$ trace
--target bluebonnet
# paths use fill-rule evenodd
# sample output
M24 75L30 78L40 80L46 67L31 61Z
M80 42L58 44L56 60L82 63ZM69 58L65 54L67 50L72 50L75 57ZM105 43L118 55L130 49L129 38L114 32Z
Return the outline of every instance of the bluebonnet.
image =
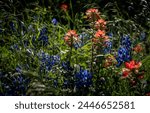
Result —
M104 45L106 45L103 50L104 54L107 54L111 52L112 46L112 42L110 41L106 41Z
M30 82L30 78L24 76L24 75L17 73L19 74L14 75L16 74L13 75L7 74L7 76L5 76L1 77L1 80L3 80L1 84L2 86L3 92L1 92L1 95L12 96L26 95L26 94L28 87L28 86Z
M81 68L79 72L75 73L76 85L77 88L86 87L88 87L92 85L92 75L88 70L84 70Z
M80 48L86 44L87 42L91 37L90 35L85 32L82 32L79 36L79 40L78 41L74 43L74 48L76 49Z
M41 29L40 32L40 36L45 35L48 33L48 29L45 27Z
M63 85L64 88L68 88L69 82L68 80L64 80Z
M49 44L48 37L49 36L42 35L44 36L40 36L38 39L38 40L40 43L40 45L47 46Z
M79 34L79 38L81 41L81 46L83 46L88 40L92 38L91 35L87 34L89 33L83 32Z
M118 67L124 62L132 60L131 59L130 51L124 47L120 47L118 51L118 57L116 59L118 63L116 66Z
M73 44L75 49L77 49L81 47L81 45L82 47L81 42L77 42Z
M113 34L114 33L110 32L106 34L110 37L108 38L111 38L113 37Z
M118 55L116 59L118 63L116 66L118 67L124 62L132 60L131 59L131 41L129 35L123 35L121 38L121 46L118 51Z
M141 41L144 41L146 38L146 33L145 32L141 32L139 37Z
M70 66L70 62L68 61L64 62L62 62L62 68L66 71L72 71L74 69Z
M57 55L52 55L52 56L47 53L43 52L39 53L38 55L41 62L41 71L45 69L47 72L51 70L53 66L60 62L60 57Z
M12 31L15 31L16 30L14 22L10 21L9 24L10 27Z
M129 35L123 35L121 38L121 46L123 46L128 50L130 51L131 49L131 41Z
M53 18L51 22L55 25L57 25L58 22L56 18Z
M49 40L47 33L48 33L48 29L45 27L41 29L39 38L38 39L39 43L40 41L40 45L47 46L49 43L48 38Z
M16 72L17 72L21 73L22 71L22 70L21 66L17 66L16 68Z

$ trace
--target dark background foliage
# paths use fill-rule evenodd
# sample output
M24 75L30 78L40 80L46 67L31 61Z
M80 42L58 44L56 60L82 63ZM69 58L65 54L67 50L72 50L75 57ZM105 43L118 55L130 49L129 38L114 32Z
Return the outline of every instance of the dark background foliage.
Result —
M121 16L126 19L130 19L129 18L133 20L142 26L148 29L150 29L150 28L149 24L147 24L150 19L150 1L148 0L87 0L89 1L85 0L1 0L0 4L1 10L2 11L6 10L7 11L11 13L12 13L15 11L19 14L17 15L21 18L23 15L21 17L21 14L23 14L25 8L29 8L32 9L36 7L35 4L37 4L46 8L51 7L52 9L53 10L58 8L60 4L57 3L68 3L69 5L70 1L71 1L73 5L73 9L74 13L80 12L80 11L84 10L84 6L88 4L93 4L93 3L97 4L100 9L103 10L108 10L108 15L110 19L114 16L112 15L117 15L115 14L117 13L110 9L115 9L118 11L119 11L120 16ZM14 9L18 9L16 10Z

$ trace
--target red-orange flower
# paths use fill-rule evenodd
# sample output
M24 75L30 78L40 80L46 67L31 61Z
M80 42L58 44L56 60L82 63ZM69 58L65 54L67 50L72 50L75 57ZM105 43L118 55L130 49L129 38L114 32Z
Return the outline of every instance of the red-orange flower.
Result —
M141 64L142 66L141 62L136 62L133 60L129 62L125 62L125 67L131 70L140 68Z
M78 35L75 30L69 30L66 34L64 38L65 42L70 46L72 46L72 44L78 41Z
M95 23L94 27L97 29L105 29L106 27L106 21L103 19L98 19Z
M60 7L63 11L67 11L69 7L68 4L64 3L63 2L60 6Z
M98 38L104 38L105 34L105 31L103 30L99 30L95 33L95 37Z
M141 45L142 44L138 44L132 49L137 53L138 53L142 51L143 49Z
M128 77L131 72L129 69L125 68L123 68L122 71L122 75L124 78Z
M93 42L97 44L98 43L103 43L107 41L109 41L109 37L104 34L106 34L104 30L97 30L97 32L95 34L93 39L92 40ZM105 46L104 44L103 46Z
M98 20L99 18L100 20L100 11L99 13L98 9L95 8L91 8L86 11L86 15L88 18L93 20L94 21Z

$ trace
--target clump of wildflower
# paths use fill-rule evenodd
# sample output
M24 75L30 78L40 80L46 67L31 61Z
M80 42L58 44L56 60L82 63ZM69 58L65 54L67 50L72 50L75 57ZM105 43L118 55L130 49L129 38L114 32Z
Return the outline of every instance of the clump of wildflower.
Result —
M94 36L94 38L92 38L93 46L94 48L100 52L101 52L105 54L110 54L111 53L112 45L112 41L111 43L110 39L106 34L104 30L99 30L101 29L97 30Z
M0 80L1 78L3 81L1 84L2 88L3 86L3 90L2 94L0 91L0 95L11 96L18 96L18 95L22 96L26 95L26 93L28 89L28 87L30 83L31 79L29 77L25 76L19 72L13 74L11 73L2 72L4 73L0 73ZM1 76L1 74L2 74L4 75Z
M103 30L97 30L95 34L93 39L92 40L95 44L99 43L103 43L107 41L109 41L109 37L107 36L106 35L105 31Z
M116 59L118 63L117 64L116 66L119 67L123 62L130 61L131 60L131 56L128 50L124 47L120 47L118 51L118 55Z
M52 22L53 25L57 25L58 22L56 18L53 18L51 22Z
M92 21L96 21L96 20L100 19L100 11L99 13L98 9L95 8L91 8L87 10L86 13L87 18Z
M69 61L65 61L67 62L62 62L62 67L65 71L70 72L68 71L73 71L73 68L71 66Z
M111 52L112 46L112 42L110 41L105 41L103 45L104 50L103 48L104 55L105 54L110 54Z
M48 33L48 29L45 27L41 29L39 38L38 39L39 43L40 41L40 45L47 46L49 43L49 39L47 33Z
M55 65L59 63L60 59L61 58L57 55L49 55L49 54L42 51L43 52L38 53L38 56L40 60L41 66L41 70L40 71L46 70L45 71L47 72L51 71L52 67Z
M70 46L72 46L77 43L79 42L78 34L77 34L75 30L69 30L66 34L64 38L66 44Z
M145 32L141 32L139 38L142 42L143 41L146 39L146 33Z
M134 51L137 53L141 52L143 49L141 45L142 44L138 44L133 48L133 52Z
M60 6L61 10L66 11L69 9L69 5L66 3L61 3Z
M118 57L116 59L118 62L117 67L118 67L124 62L126 62L131 60L131 53L130 55L131 49L131 41L129 36L127 35L123 35L121 38L121 46L118 51Z
M103 30L99 30L95 33L95 37L98 38L104 38L105 34L105 31Z
M95 22L94 27L97 29L101 29L102 30L106 28L106 21L103 19L99 19Z
M121 38L121 46L124 46L129 52L131 49L131 41L129 35L123 35Z
M139 69L141 67L142 63L140 62L135 62L133 59L132 61L126 62L125 63L125 67L131 70L135 69Z
M128 62L125 62L125 68L122 69L122 75L125 79L127 77L133 72L138 75L139 71L138 71L142 64L141 62L137 62L133 60L132 60ZM143 77L143 74L142 76L138 76L138 78Z
M80 69L80 71L75 74L76 82L77 89L78 88L85 87L89 87L92 83L92 74L87 70Z

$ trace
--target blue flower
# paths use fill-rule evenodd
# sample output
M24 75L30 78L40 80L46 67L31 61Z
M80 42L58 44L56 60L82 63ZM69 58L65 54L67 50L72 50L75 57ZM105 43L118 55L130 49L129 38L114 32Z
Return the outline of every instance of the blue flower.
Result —
M141 41L144 41L146 37L146 33L145 32L141 32L140 35L140 37L139 37Z
M121 38L121 46L123 46L128 50L130 51L131 49L131 41L129 35L123 35Z
M11 20L9 23L9 25L12 31L15 31L16 30L15 25Z
M27 92L30 81L30 78L23 76L25 75L19 74L15 75L15 73L13 76L9 74L6 75L8 76L3 76L2 80L3 78L3 80L1 84L2 85L3 91L1 95L12 96L17 96L26 95L26 91Z
M88 40L92 38L91 35L87 34L89 33L83 32L80 34L79 33L79 38L81 41L81 46L83 46Z
M70 62L68 60L67 62L63 62L62 64L62 68L68 72L68 71L72 71L74 69L70 66Z
M60 56L56 55L50 56L48 53L42 52L38 54L39 58L41 62L41 71L46 70L46 72L47 72L51 71L52 67L60 62Z
M40 36L45 35L48 33L48 29L45 27L43 28L42 28L40 32Z
M22 73L20 72L22 72L22 68L19 66L16 67L16 72Z
M109 38L112 38L113 37L113 33L111 32L108 33Z
M81 42L77 42L73 44L75 49L77 49L81 47L81 45L82 47Z
M56 18L53 18L51 22L55 25L57 25L58 21L57 22Z
M132 60L131 59L131 53L130 55L131 49L131 41L129 35L123 35L121 38L121 46L118 51L118 55L116 59L118 63L116 66L118 67L121 66L122 63L128 61Z
M43 35L39 37L38 40L40 43L40 45L47 46L49 44L48 37L47 35Z
M69 85L69 81L68 80L64 80L63 85L64 88L67 88Z
M104 49L103 50L104 54L109 54L111 52L112 46L112 42L110 41L106 41L104 45L106 45Z
M76 84L77 88L86 87L88 87L92 85L92 74L87 70L80 69L80 71L75 74Z
M75 50L76 49L80 48L86 44L86 42L92 37L90 35L84 32L82 32L79 36L79 41L75 42L74 45Z
M131 59L130 51L128 50L124 47L120 47L118 51L118 57L116 59L118 63L116 66L118 67L124 62L132 60Z
M40 45L45 46L47 46L49 43L48 38L49 40L47 33L48 33L48 29L45 27L41 29L40 34L38 40L40 43Z

